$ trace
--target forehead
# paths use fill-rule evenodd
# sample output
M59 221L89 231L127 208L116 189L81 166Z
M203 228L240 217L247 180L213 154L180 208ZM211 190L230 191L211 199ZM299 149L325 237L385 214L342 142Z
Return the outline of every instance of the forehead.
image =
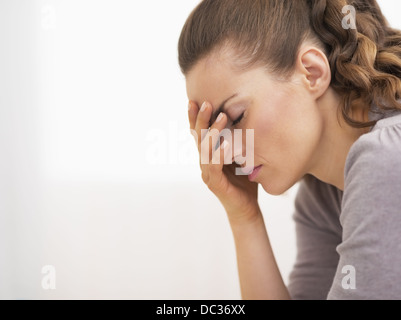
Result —
M195 101L199 104L206 100L212 103L216 103L220 102L222 96L229 95L239 86L244 83L244 72L241 72L234 70L232 62L232 56L221 52L212 54L207 57L200 60L191 70L186 77L186 84L188 97L190 100Z

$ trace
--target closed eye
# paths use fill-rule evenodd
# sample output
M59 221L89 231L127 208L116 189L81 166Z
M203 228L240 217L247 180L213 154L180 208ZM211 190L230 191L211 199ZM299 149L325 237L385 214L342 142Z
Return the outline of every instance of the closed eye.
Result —
M237 120L233 121L232 125L234 126L238 124L239 123L241 123L239 122L243 119L244 115L244 112Z

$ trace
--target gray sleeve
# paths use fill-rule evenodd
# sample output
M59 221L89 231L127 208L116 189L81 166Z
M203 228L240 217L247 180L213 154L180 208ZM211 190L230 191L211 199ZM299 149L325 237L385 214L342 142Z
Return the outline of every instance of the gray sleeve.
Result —
M341 241L341 227L339 223L339 214L340 212L342 192L335 188L320 181L314 177L307 175L301 182L295 201L295 209L294 218L296 226L297 252L297 258L293 269L290 275L288 289L293 300L325 300L331 287L338 263L339 257L336 251L336 247Z
M352 147L349 154L345 170L345 188L340 219L343 229L343 237L342 242L337 249L340 259L328 299L401 299L401 125L383 128L360 138Z

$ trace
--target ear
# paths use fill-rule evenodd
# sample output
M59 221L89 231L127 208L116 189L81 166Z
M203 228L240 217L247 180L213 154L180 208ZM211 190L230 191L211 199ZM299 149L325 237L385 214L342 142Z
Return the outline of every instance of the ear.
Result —
M298 56L297 63L297 67L298 71L302 78L302 81L305 85L307 89L314 97L316 99L320 98L326 91L330 85L331 81L331 71L330 66L328 60L326 56L320 49L313 47L305 47L300 50Z

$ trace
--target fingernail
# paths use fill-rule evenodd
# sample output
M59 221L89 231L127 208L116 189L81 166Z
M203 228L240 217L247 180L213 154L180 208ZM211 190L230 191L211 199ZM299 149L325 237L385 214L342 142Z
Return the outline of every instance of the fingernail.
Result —
M220 113L216 120L216 123L219 123L223 118L223 113Z
M205 101L202 105L201 109L199 110L202 112L204 112L206 110L207 106L206 102Z

